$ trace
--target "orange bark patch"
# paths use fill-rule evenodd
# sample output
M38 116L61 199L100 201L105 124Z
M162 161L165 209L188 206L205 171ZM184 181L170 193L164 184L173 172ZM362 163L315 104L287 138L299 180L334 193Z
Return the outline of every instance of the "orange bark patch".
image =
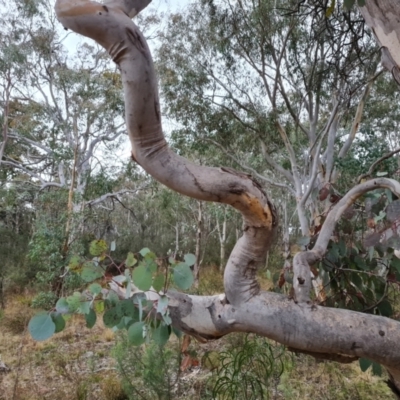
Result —
M247 204L248 210L253 214L253 218L257 220L260 226L264 226L270 228L274 225L275 219L274 215L268 203L264 207L258 198L250 194L244 193L241 196L243 203Z

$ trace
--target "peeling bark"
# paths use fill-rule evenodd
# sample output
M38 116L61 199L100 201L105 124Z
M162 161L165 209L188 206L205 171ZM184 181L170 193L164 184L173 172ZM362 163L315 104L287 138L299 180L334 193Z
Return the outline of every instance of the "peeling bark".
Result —
M242 213L244 226L243 235L238 241L228 260L224 276L225 294L214 296L194 296L168 291L170 313L174 326L204 341L218 338L231 332L254 332L270 338L300 351L310 353L337 360L364 357L384 365L391 374L393 386L400 388L400 323L391 319L345 310L321 307L310 303L309 293L312 288L310 266L324 255L334 227L344 210L365 192L378 188L387 188L400 196L400 184L393 180L381 178L358 185L342 198L329 214L313 249L296 255L294 262L295 283L294 288L296 301L279 294L260 291L256 276L257 267L263 263L269 245L272 241L277 223L276 211L259 184L248 175L226 168L213 168L198 166L175 154L169 149L162 132L157 84L151 56L145 38L129 17L148 4L148 0L119 0L106 1L102 4L83 0L57 0L56 9L59 20L65 27L95 40L107 50L120 69L125 95L127 128L131 142L133 158L152 176L173 190L199 200L212 201L231 205Z

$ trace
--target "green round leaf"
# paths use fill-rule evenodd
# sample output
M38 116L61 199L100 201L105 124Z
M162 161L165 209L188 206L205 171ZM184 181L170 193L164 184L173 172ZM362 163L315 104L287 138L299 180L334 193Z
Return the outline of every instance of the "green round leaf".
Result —
M187 254L184 256L184 260L187 265L190 266L194 265L196 261L196 259L195 255L191 254Z
M133 253L129 252L127 258L125 262L126 266L129 267L129 268L134 266L137 262L136 258L135 258Z
M73 313L74 312L79 309L80 305L81 305L82 297L81 293L77 292L74 292L74 294L66 298L66 301L68 305L69 312Z
M107 295L106 300L107 305L116 306L119 302L119 298L117 294L113 291L109 291Z
M364 358L360 358L359 360L359 364L362 371L364 372L372 365L372 361L369 360Z
M146 260L145 265L147 269L149 269L151 273L155 273L157 270L157 263L152 259L150 258Z
M159 327L153 330L152 337L155 342L156 343L161 346L164 346L167 342L169 338L171 332L170 327L163 324L162 323Z
M34 340L41 341L45 340L49 338L54 334L56 330L56 326L52 319L51 315L47 314L39 314L33 317L30 321L28 325L28 329L31 335Z
M130 343L136 346L138 346L145 342L144 327L145 326L144 322L135 322L129 327L128 332L128 336Z
M103 316L103 321L106 327L112 328L112 327L116 326L120 323L122 316L119 309L117 307L113 307L106 311Z
M139 311L137 307L135 307L135 306L132 299L128 299L121 301L118 305L120 311L123 316L132 318L135 322L139 320Z
M144 266L145 265L140 265L139 267L135 268L132 274L133 283L142 291L146 291L150 289L152 282L152 276L151 271Z
M166 325L170 325L172 324L172 320L169 314L169 311L166 312L166 313L162 315L163 321L164 321Z
M61 314L57 313L52 313L51 317L55 325L55 333L59 333L60 332L64 329L66 325L65 320Z
M175 267L173 269L173 276L175 284L180 288L180 289L185 290L189 289L193 283L194 280L192 271L189 266L184 263L180 263Z
M85 314L86 326L90 329L95 325L97 317L96 314L93 309L90 309L89 313Z
M76 272L76 273L80 272L81 268L83 263L80 256L76 255L72 256L69 262L68 267L72 272Z
M155 291L156 290L158 292L162 290L164 288L165 280L165 275L163 274L159 274L153 279L153 283L152 285Z
M96 283L94 283L88 286L90 287L88 288L91 294L93 294L95 296L101 293L102 288L100 284Z
M165 315L167 313L168 309L168 305L169 301L168 297L164 295L159 298L157 304L157 312L161 314L161 315Z
M130 325L136 322L138 322L136 319L136 321L134 320L130 317L126 317L124 316L121 320L122 325L123 323L123 328L121 329L129 329Z
M393 310L392 306L388 300L384 300L380 303L379 303L377 307L381 315L387 317L391 317L393 314Z
M96 311L99 313L102 313L103 312L105 308L105 304L104 301L97 301L99 302L95 302L94 306Z
M361 257L357 255L357 256L354 257L354 261L359 269L363 270L367 270L368 268L368 267L365 262Z
M91 263L85 263L81 273L81 278L86 282L91 282L103 276L103 271L98 267Z
M171 257L170 256L168 260L169 264L173 265L177 264L177 260L176 262L175 258Z
M68 302L67 301L64 297L61 297L57 302L55 307L57 312L61 314L64 314L69 312L70 311Z
M90 311L91 302L89 301L81 301L80 306L77 311L82 314L88 314Z
M91 242L90 245L89 251L91 255L95 256L99 256L106 252L108 247L106 242L103 240L95 240Z
M372 362L372 371L373 375L380 376L382 376L382 369L381 365L375 362Z
M400 272L400 259L394 256L391 261L391 267L395 269L396 269L397 272Z
M145 248L141 249L139 253L144 257L149 253L151 253L150 249L148 248Z

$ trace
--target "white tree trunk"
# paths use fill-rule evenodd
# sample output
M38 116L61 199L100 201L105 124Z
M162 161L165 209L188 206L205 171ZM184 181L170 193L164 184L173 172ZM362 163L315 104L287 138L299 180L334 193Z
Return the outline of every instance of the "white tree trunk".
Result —
M198 201L197 223L196 236L195 257L196 261L195 262L193 270L194 278L194 284L195 288L198 288L199 284L200 269L201 259L201 245L203 233L203 223L202 202Z
M220 244L220 264L219 268L220 272L223 272L225 266L225 262L227 231L227 215L226 208L224 208L224 213L223 217L222 228L219 219L217 214L216 216L216 221L218 236Z

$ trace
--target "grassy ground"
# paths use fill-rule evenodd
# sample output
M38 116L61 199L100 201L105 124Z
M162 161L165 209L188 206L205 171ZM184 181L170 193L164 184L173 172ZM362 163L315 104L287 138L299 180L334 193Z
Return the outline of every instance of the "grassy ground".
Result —
M212 381L216 379L214 368L220 365L219 355L222 351L240 348L245 335L233 334L218 341L201 345L192 341L185 353L194 364L181 372L179 366L184 355L179 355L180 342L175 338L168 344L167 352L157 354L153 348L139 349L125 347L124 339L102 325L100 320L92 330L86 328L83 319L77 316L67 322L67 327L63 332L44 342L33 342L26 330L27 323L34 312L30 306L31 295L13 295L8 301L6 310L0 312L0 358L12 371L0 374L0 400L120 400L129 399L126 393L136 390L137 394L130 398L157 399L211 399ZM284 371L281 377L273 373L269 382L269 399L299 400L303 399L324 400L334 399L365 400L390 399L394 398L384 381L385 377L374 377L370 371L362 372L357 363L343 365L331 362L318 362L310 357L286 352L283 357ZM222 290L222 282L215 270L210 269L203 272L200 291L209 294ZM118 366L125 364L124 376ZM264 279L262 285L268 288L269 282ZM154 388L149 388L149 382L154 382ZM168 365L163 369L160 360ZM164 375L160 381L158 375ZM165 391L159 390L164 385ZM115 346L117 338L119 345Z

